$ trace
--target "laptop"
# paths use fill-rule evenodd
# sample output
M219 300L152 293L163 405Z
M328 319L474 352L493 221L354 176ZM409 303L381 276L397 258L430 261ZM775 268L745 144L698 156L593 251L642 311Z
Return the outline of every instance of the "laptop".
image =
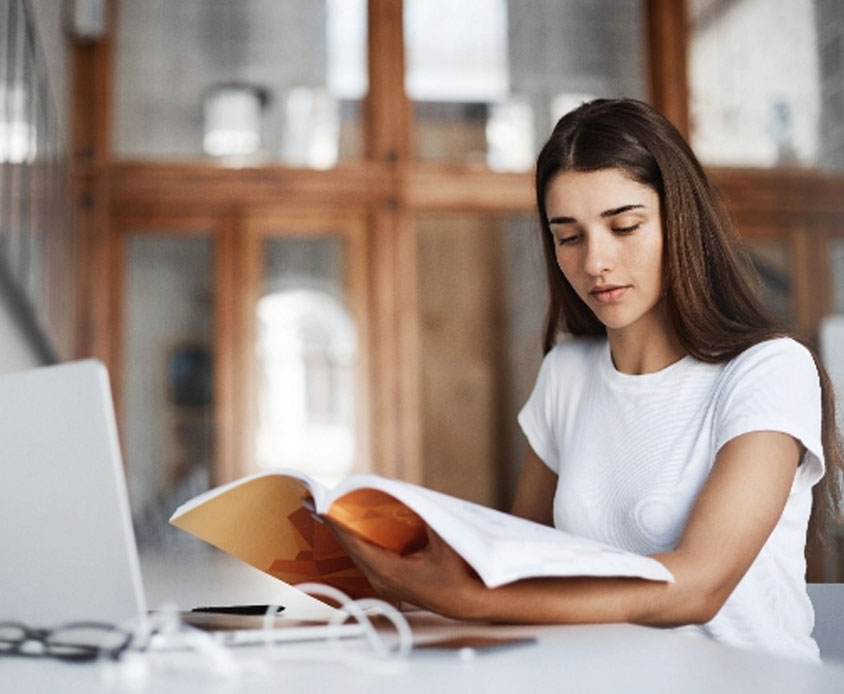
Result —
M52 627L70 622L97 621L126 625L141 624L148 614L107 370L98 360L85 360L0 375L0 603L0 621L19 621L33 627ZM213 615L203 615L203 626L228 644L266 643L267 637L277 641L325 638L333 627L325 625L292 625L270 630L226 628L231 617L221 614L219 631L214 629ZM347 637L361 633L359 624L346 624L337 634Z
M101 362L90 360L0 375L0 552L0 619L21 621L32 626L48 626L77 621L125 622L146 613L145 603L107 373Z

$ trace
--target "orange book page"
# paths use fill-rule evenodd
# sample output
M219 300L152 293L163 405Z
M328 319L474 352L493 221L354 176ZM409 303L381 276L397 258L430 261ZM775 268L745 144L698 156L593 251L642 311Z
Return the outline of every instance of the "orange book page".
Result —
M339 544L331 531L314 517L302 502L311 496L306 486L295 478L279 476L262 476L236 486L196 507L171 522L177 526L255 567L290 584L315 581L334 586L354 598L373 596L374 592L367 580Z
M332 503L327 514L334 522L356 535L381 547L403 554L411 553L427 545L427 535L424 521L406 505L382 491L371 489L359 489L347 493Z

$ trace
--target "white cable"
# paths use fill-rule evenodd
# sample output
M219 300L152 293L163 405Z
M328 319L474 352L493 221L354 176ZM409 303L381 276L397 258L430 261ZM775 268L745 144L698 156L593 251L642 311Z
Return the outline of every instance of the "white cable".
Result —
M413 641L412 632L405 618L395 607L384 601L372 598L355 600L334 587L318 583L302 583L294 587L311 596L328 598L338 604L339 608L328 621L325 641L307 646L287 644L280 648L272 648L269 653L274 660L308 660L340 662L376 674L392 674L406 667L406 659L412 648ZM346 647L342 641L343 635L342 626L350 618L354 619L359 625L366 642L371 647L370 651ZM391 648L385 638L372 624L370 616L384 616L395 628L397 639L395 646ZM274 611L272 605L265 615L263 625L265 630L271 628ZM268 647L272 645L271 633L267 632L266 641Z
M195 671L197 658L211 666L209 674L232 679L248 679L266 672L273 662L310 661L339 663L374 674L387 675L403 671L413 644L412 632L405 618L395 607L384 601L372 598L354 600L337 588L317 583L303 583L295 587L308 595L334 601L339 607L326 624L325 638L318 642L278 644L273 638L273 629L280 605L269 605L263 617L262 628L267 649L260 658L250 658L250 650L239 651L236 658L230 649L209 634L183 623L175 606L168 606L151 615L136 628L135 643L141 648L126 654L126 659L109 669L110 677L116 676L127 682L149 682L156 672L174 674L179 671ZM361 641L345 639L346 631L341 627L352 618L360 627L364 644L369 648L360 648ZM385 617L395 630L395 641L372 624L371 617Z

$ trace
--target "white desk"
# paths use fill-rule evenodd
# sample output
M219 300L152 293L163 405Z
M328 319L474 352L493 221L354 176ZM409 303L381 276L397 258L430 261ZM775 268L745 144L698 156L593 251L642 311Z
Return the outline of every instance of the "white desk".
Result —
M401 671L390 674L375 674L336 662L273 660L271 653L254 648L233 651L244 672L240 678L228 679L214 674L208 663L189 654L171 654L148 671L106 664L76 665L41 660L0 658L0 691L12 694L95 694L99 692L198 694L272 692L319 694L323 692L389 692L437 694L484 692L581 692L593 694L632 692L694 694L844 693L844 665L813 666L733 649L712 642L676 633L628 625L525 627L473 626L450 622L428 614L410 615L411 624L419 640L452 633L529 634L537 637L537 643L478 653L468 661L453 651L414 651ZM234 577L239 570L219 556L201 558L200 566L210 562L218 568L196 572L197 561L145 562L150 602L163 595L172 601L182 589L216 600L224 586L211 590L209 578ZM256 587L249 597L261 601L260 590L274 591L275 584L247 567L239 574ZM173 582L167 586L168 565Z
M463 661L456 652L413 652L404 670L393 674L373 674L338 663L273 661L252 648L238 654L248 671L238 680L216 676L200 661L177 662L179 655L166 656L174 661L133 679L131 667L124 674L110 665L77 665L22 659L0 660L0 689L11 694L91 694L122 691L143 693L276 692L292 693L347 692L455 693L486 692L586 692L594 694L629 692L700 694L762 693L769 694L821 693L844 693L844 669L840 666L810 666L734 650L675 634L627 625L548 627L526 630L538 637L538 643L476 655L473 660ZM200 663L194 670L188 665Z

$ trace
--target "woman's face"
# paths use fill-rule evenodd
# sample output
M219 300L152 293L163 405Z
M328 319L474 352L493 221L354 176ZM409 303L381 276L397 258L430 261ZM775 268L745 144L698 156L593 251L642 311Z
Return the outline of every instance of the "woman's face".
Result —
M661 301L663 236L658 193L654 189L633 180L616 168L589 172L565 171L552 178L546 189L545 205L556 251L557 264L574 290L605 326L609 333L628 330L634 327L663 329L662 311L656 309Z

